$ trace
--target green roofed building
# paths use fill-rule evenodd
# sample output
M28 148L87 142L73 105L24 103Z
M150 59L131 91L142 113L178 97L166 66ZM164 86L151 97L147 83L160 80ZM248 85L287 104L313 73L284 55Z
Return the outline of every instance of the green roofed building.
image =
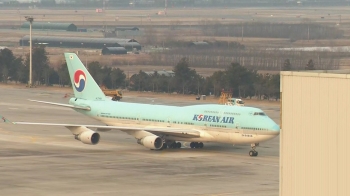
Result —
M127 50L123 47L104 47L102 50L102 54L104 55L117 54L127 54Z
M38 22L34 21L32 24L32 28L35 29L50 30L54 30L71 31L77 31L77 26L71 23L60 23L42 22ZM25 28L29 29L30 27L30 23L28 22L26 22L22 24L21 28Z

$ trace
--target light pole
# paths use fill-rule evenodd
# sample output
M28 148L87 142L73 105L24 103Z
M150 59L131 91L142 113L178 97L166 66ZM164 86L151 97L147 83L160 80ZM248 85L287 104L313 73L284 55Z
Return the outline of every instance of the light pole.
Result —
M29 77L29 82L28 86L31 87L32 87L32 35L31 37L32 31L32 24L34 20L35 19L31 16L25 16L26 20L30 23L30 42L29 40L30 44L30 62Z

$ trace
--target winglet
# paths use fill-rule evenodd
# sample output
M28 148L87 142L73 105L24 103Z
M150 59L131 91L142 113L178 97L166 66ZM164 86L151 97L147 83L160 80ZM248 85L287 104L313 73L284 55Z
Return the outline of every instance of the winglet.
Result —
M15 124L15 123L0 115L0 117L2 121L2 122L6 123Z

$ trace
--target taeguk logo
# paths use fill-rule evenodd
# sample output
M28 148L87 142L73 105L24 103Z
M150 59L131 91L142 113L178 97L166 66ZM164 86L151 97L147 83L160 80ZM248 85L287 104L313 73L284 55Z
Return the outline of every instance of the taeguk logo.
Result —
M74 84L75 88L78 92L82 92L84 89L86 85L86 77L85 73L81 70L77 70L74 75Z

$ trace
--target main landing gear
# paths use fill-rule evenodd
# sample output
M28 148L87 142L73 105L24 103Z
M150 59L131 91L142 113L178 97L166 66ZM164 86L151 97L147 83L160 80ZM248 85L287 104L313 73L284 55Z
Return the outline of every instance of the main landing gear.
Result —
M255 150L256 146L259 146L259 143L255 143L251 144L251 146L252 150L248 152L250 153L248 154L252 157L255 156L253 157L258 156L258 152Z
M204 146L205 145L201 142L191 142L190 145L191 148L203 148Z
M163 144L162 148L158 150L163 150L168 148L169 149L177 149L181 148L182 144L179 142L166 140ZM203 148L204 146L205 145L201 142L191 142L190 145L191 148Z
M174 142L176 141L173 142L169 144L166 142L164 142L162 147L161 150L169 148L172 149L178 149L182 147L180 146L182 146L180 142Z

